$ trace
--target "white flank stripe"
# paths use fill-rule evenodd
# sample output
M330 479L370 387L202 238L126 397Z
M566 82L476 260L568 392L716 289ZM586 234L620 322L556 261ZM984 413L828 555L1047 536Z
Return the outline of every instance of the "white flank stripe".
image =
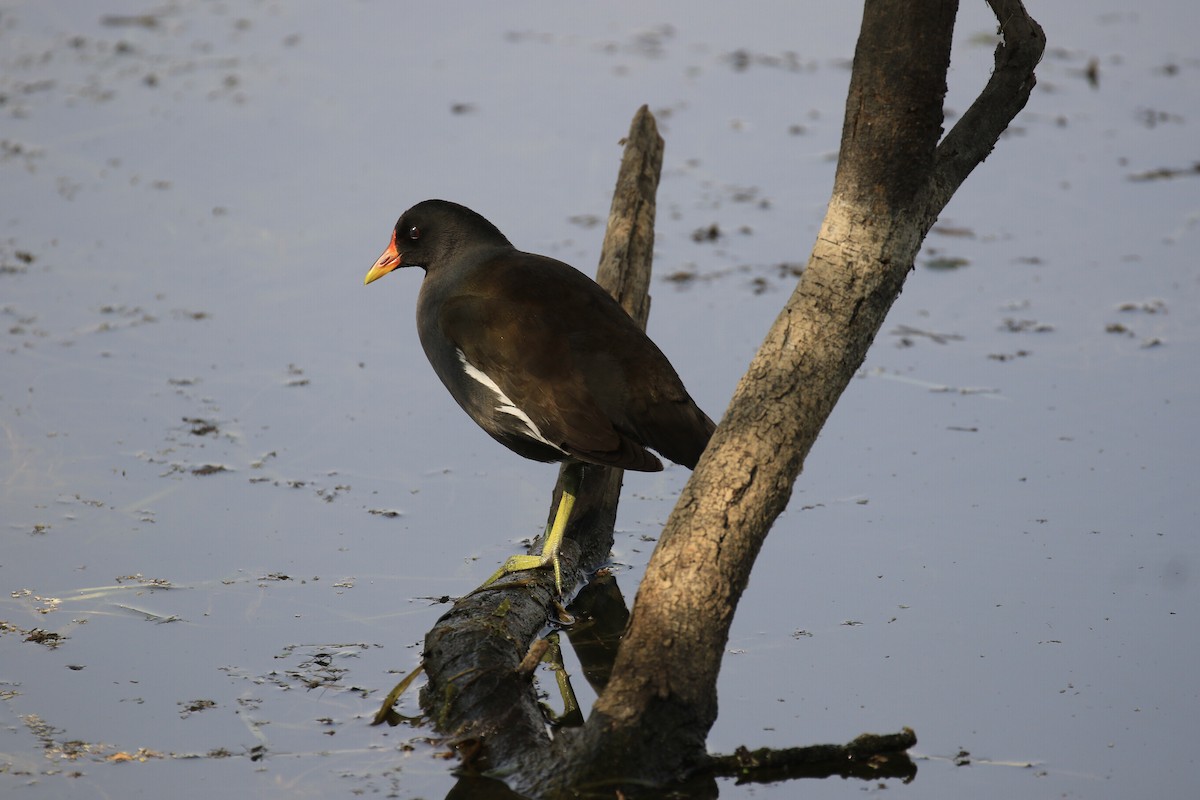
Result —
M515 417L522 422L526 429L526 433L535 439L555 449L565 453L559 446L547 440L527 414L515 405L511 400L489 376L468 362L463 352L458 349L457 354L467 375L488 389L495 395L497 402L496 410Z

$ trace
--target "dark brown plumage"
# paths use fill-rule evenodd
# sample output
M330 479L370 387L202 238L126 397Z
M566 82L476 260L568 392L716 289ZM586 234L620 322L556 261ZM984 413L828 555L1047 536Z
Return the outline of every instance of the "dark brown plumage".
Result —
M395 226L392 244L368 274L367 283L400 266L422 266L426 272L416 309L421 343L435 371L464 410L489 434L522 456L541 461L574 460L641 471L657 471L663 466L647 447L682 465L694 467L715 426L695 404L667 358L606 291L578 270L554 259L516 250L498 229L472 210L446 201L427 200L406 211Z

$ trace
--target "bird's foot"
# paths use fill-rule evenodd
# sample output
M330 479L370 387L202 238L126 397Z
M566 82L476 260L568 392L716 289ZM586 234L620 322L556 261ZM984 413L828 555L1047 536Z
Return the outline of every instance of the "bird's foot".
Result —
M491 576L475 591L479 591L490 587L498 580L507 574L552 566L554 571L555 585L558 596L562 595L561 569L557 552L538 555L514 555L508 558L500 568Z
M562 598L562 579L559 554L566 528L579 488L582 476L583 466L581 462L570 462L562 470L562 491L553 522L545 532L542 552L538 555L515 555L510 557L477 591L488 587L504 575L525 570L553 567L557 597Z

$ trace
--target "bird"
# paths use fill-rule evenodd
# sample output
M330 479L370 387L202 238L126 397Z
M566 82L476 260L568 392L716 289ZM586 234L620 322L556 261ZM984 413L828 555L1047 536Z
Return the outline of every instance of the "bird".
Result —
M425 271L416 306L417 331L423 350L438 377L458 404L485 432L517 454L539 462L564 462L563 491L552 523L545 533L541 555L513 555L480 588L487 587L506 574L536 568L553 567L557 592L563 594L558 553L586 464L648 472L664 469L655 453L693 470L711 438L716 424L695 403L667 357L609 293L576 268L553 258L518 250L493 223L463 205L433 198L413 205L395 222L390 243L365 275L364 286L401 267L419 267Z

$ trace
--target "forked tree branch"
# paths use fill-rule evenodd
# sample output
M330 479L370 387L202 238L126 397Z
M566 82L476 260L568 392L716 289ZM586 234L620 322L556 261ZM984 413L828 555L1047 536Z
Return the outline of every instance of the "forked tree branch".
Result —
M829 208L806 270L747 371L711 443L684 490L652 556L610 679L583 729L561 732L551 746L532 690L517 665L542 626L552 593L552 578L533 576L533 592L487 591L455 606L427 637L426 665L432 674L422 702L441 731L477 746L485 765L502 769L515 789L545 797L577 786L635 782L663 783L713 766L704 743L717 712L715 685L734 612L764 537L787 502L806 456L835 403L861 363L907 277L926 233L952 194L995 145L1004 130L1028 100L1046 38L1018 0L989 0L1005 39L995 54L995 71L978 98L949 133L941 139L946 74L957 7L955 0L867 0L848 94L838 168ZM613 217L624 185L634 187L631 237L652 244L653 200L662 140L619 182ZM579 550L568 538L562 557L568 583L579 574ZM594 567L611 544L587 537L586 561ZM590 520L598 529L611 524L613 508L600 503ZM650 253L605 247L618 260L647 260ZM600 484L606 493L619 491L620 476L609 473ZM626 308L643 315L646 307L635 301ZM622 229L610 219L609 236Z

